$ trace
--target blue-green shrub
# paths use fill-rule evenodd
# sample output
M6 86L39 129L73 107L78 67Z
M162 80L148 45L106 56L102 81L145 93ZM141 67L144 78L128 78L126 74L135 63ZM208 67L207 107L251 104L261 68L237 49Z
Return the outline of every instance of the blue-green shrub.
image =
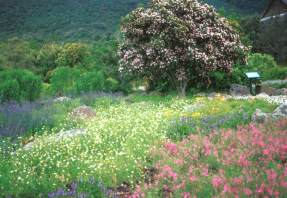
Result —
M40 96L41 92L42 84L40 77L37 76L31 72L26 70L17 69L15 70L8 70L0 72L0 100L3 102L11 100L21 101L23 100L27 100L32 101L36 99Z

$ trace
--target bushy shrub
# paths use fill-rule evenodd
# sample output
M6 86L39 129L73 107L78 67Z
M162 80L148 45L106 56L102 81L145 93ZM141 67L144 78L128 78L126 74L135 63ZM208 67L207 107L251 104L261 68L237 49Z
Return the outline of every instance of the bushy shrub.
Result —
M73 67L78 65L83 64L85 58L88 54L88 50L87 46L81 43L68 43L63 46L61 51L59 53L56 61L57 65L62 66L66 66Z
M59 54L62 50L62 46L61 45L50 43L52 44L47 44L43 45L41 49L39 51L36 56L35 64L37 67L37 69L38 73L42 75L44 80L47 81L49 80L49 72L56 68L58 66L56 62L58 58Z
M229 87L231 83L231 74L225 74L227 73L216 71L218 72L213 72L210 74L210 78L212 83L211 84L212 87L218 90L221 90L229 88Z
M269 80L286 79L287 77L287 67L273 67L275 68L271 68L263 70L261 76L262 74L262 79L265 80Z
M119 82L115 79L110 77L106 79L105 84L105 90L108 91L117 91L119 88Z
M209 78L208 74L215 71L230 72L233 64L237 60L243 60L245 48L241 43L239 36L228 23L220 15L216 13L214 8L206 4L200 3L196 0L183 1L173 0L168 1L163 0L151 1L149 8L140 8L135 10L124 19L122 26L122 30L124 34L124 38L119 50L120 60L121 65L119 69L123 72L132 74L136 76L146 77L151 81L157 82L158 76L165 75L168 77L168 81L178 90L179 94L184 95L190 81L192 80L196 83L204 81L209 83Z
M35 56L37 52L37 49L32 42L25 40L19 39L15 37L16 38L11 38L7 40L1 40L0 43L0 52L1 50L0 58L0 62L1 66L0 67L7 68L11 68L26 69L30 70L35 71L35 66L34 64L35 60Z
M4 71L0 72L0 99L3 103L3 101L16 100L16 101L27 100L32 101L36 99L40 96L41 92L42 84L40 77L37 76L31 72L26 70L6 70L8 71Z
M77 80L80 78L81 72L79 69L66 67L58 67L60 68L56 68L52 73L51 82L51 87L52 93L59 96L62 95L69 94L73 94L76 92L75 85L76 80Z
M271 55L258 53L253 53L248 56L248 69L251 69L259 71L265 69L270 69L278 66L275 60Z
M90 71L92 72L87 72L81 75L81 77L79 77L75 83L76 88L78 93L94 91L102 91L104 90L105 82L105 78L104 74L100 71Z
M4 102L5 101L13 100L20 101L20 88L19 84L16 80L12 79L7 81L1 82L0 87L0 101Z

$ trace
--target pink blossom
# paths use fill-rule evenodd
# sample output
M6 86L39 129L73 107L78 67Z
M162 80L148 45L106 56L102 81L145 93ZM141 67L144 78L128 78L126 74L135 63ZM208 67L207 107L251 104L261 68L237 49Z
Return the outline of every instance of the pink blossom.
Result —
M226 185L225 183L223 192L226 193L228 192L229 193L233 192L231 191L231 187L227 184Z
M172 168L170 166L166 165L165 165L162 170L162 172L161 176L164 177L166 176L174 180L177 180L177 173L173 172Z
M242 178L237 178L239 177L235 178L234 177L233 182L234 184L238 185L242 184L243 181Z
M280 187L281 186L287 189L287 181L283 181L280 183Z
M184 192L183 194L183 198L191 198L191 194L188 192Z
M280 194L280 192L279 191L275 191L274 194L275 198L278 198Z
M252 191L248 188L244 188L243 191L244 192L246 196L251 196L252 195Z
M216 176L214 178L213 176L212 183L213 187L217 188L223 184L223 181L220 177Z
M208 175L209 177L209 171L208 167L204 167L202 171L202 175L207 177Z
M184 164L184 160L182 159L176 159L175 161L174 159L174 163L177 165L181 165L180 166Z
M265 188L265 184L263 182L260 187L257 187L256 192L260 194L264 193Z
M273 196L273 189L271 187L267 187L266 191L267 191L270 196Z
M212 155L211 154L211 144L209 140L207 139L209 138L205 138L203 142L204 146L204 152L206 156Z
M172 143L167 143L166 145L165 143L165 148L172 154L176 154L178 150L177 147L177 145Z
M192 183L198 180L198 177L191 175L189 178L190 182Z
M248 167L250 164L251 163L247 160L245 155L240 155L239 159L238 164L243 167Z
M264 155L269 155L270 154L270 150L268 149L264 149L263 152Z
M266 170L267 177L269 182L272 183L274 183L276 181L277 175L277 174L274 170L270 169L271 170Z

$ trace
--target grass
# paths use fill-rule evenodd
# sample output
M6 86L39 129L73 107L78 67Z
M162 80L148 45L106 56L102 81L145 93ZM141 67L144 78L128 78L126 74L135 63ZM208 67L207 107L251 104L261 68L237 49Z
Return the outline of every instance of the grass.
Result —
M52 129L34 133L33 137L25 136L34 140L34 146L29 150L24 150L21 141L13 144L7 139L2 138L0 157L0 195L5 197L11 195L15 197L35 197L44 196L59 189L67 189L66 185L79 181L77 193L86 193L94 195L95 191L99 190L99 185L92 185L90 181L92 179L103 184L106 188L118 186L124 182L128 182L130 186L135 186L137 182L144 179L143 171L149 164L149 152L174 134L176 141L177 137L173 121L185 117L195 120L194 128L202 128L202 123L198 121L208 116L215 116L215 123L218 116L223 116L241 111L249 117L242 124L246 124L250 121L250 117L257 107L264 111L271 112L275 106L262 101L245 101L225 100L221 95L212 100L202 97L195 97L180 98L170 95L164 97L160 96L140 95L136 94L125 97L113 97L101 96L92 98L77 98L72 100L71 104L81 104L85 101L94 108L97 114L96 118L80 123L76 123L74 127L87 129L87 134L70 139L66 137L60 141L56 140L54 134L58 132L61 127L65 128L65 123L70 123L65 104L58 104L57 109L63 108L61 116L65 117L66 122ZM236 118L221 126L225 128L234 127L242 123L241 118ZM188 125L187 130L179 139L186 137L194 130Z

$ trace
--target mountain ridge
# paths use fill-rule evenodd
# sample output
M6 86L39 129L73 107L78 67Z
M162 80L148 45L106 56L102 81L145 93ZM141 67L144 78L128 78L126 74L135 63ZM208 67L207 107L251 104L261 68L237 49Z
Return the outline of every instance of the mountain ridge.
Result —
M0 32L0 39L5 39L13 37L17 37L29 39L34 39L69 40L95 40L101 37L109 36L118 30L121 17L125 16L129 12L141 4L146 4L149 0L74 0L18 0L0 0L0 26L2 30ZM258 6L258 1L252 0L205 0L204 2L208 3L219 9L223 7L227 10L234 10L234 12L247 14L254 13L259 13L264 6ZM262 0L261 2L266 2L266 0ZM248 4L243 3L248 2Z

